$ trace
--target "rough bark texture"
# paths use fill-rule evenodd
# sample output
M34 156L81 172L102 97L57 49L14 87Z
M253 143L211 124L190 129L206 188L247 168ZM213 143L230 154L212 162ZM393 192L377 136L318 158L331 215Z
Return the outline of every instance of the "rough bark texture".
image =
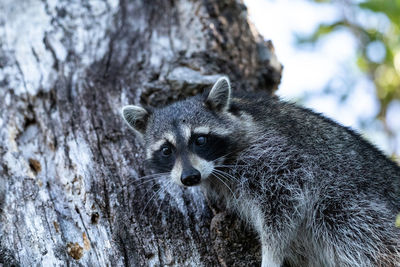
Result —
M80 1L2 0L0 6L0 265L45 266L142 266L146 265L239 266L258 265L260 259L259 244L254 234L236 218L215 207L211 207L197 189L185 190L176 186L163 187L163 181L139 180L144 175L142 147L120 118L120 108L129 103L157 106L200 92L211 84L219 75L226 74L232 79L234 89L273 91L279 83L281 68L275 57L271 43L263 41L247 22L246 8L241 2L233 0L186 0L116 1L112 0Z

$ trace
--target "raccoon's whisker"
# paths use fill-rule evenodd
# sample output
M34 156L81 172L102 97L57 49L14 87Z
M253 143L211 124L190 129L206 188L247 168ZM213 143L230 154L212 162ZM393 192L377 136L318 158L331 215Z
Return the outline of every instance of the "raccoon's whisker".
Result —
M154 177L146 177L145 179L141 179L141 178L130 181L122 186L123 187L125 187L136 183L136 186L139 186L147 183L152 181L159 180L161 179L159 178L164 178L167 176L165 175L158 175Z
M217 175L218 175L219 178L224 178L224 181L226 181L230 183L231 181L232 180L225 176L225 173L221 172L218 172L218 170L214 169L212 173L212 174Z
M162 199L160 204L158 208L156 217L158 217L158 215L161 209L163 203L166 197L165 194L164 195L163 199ZM160 193L166 192L168 188L170 188L172 185L172 183L170 179L165 186L165 189L161 192Z
M166 186L165 185L161 185L160 183L160 189L159 189L154 193L153 194L150 198L146 203L139 216L140 217L142 216L149 203L150 203L153 198L161 192L161 190L165 190L164 191L166 190Z
M216 178L226 186L232 194L232 195L235 199L236 201L237 199L234 193L230 187L228 185L222 178L223 178L221 174L215 173L212 172Z
M232 164L230 165L216 165L213 167L238 167L247 166L249 165L241 164Z
M220 170L214 169L214 171L222 175L227 178L231 178L235 181L240 182L240 180L236 177L234 177L234 176L230 174Z
M214 175L218 175L218 177L222 179L223 177L223 180L227 182L229 185L232 181L232 180L232 179L226 176L222 173L219 173L215 172ZM234 182L238 182L235 180L233 180Z

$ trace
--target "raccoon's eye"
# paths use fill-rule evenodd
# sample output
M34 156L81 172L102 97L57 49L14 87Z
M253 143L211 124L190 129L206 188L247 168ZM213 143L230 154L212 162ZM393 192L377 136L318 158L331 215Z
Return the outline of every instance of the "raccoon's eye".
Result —
M204 146L207 142L207 137L205 136L198 136L195 141L195 144L198 146Z
M161 148L161 150L162 156L167 157L168 157L172 154L172 150L169 146L165 146Z

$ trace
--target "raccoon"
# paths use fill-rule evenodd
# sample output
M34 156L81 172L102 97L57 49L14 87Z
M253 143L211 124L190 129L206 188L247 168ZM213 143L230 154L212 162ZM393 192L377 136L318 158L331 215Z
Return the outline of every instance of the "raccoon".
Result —
M144 140L147 160L156 172L170 172L170 178L177 184L185 187L200 186L210 198L223 201L227 207L251 225L258 234L262 245L262 266L354 266L400 266L400 229L395 227L395 219L400 210L400 167L386 157L376 148L350 129L342 126L325 117L310 110L262 93L232 93L228 77L220 77L208 93L198 95L162 108L150 111L138 106L125 106L122 110L122 115L127 124Z

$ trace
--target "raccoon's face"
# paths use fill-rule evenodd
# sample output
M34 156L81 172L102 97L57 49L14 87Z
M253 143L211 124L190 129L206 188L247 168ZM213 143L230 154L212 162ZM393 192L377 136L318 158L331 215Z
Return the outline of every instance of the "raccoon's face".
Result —
M187 186L197 185L212 175L215 168L221 165L229 154L235 151L237 142L233 142L234 135L239 132L235 123L234 116L228 112L230 104L231 89L228 78L223 77L216 82L208 95L199 95L173 104L164 108L149 112L139 106L127 106L123 108L122 113L123 117L129 126L142 136L146 145L146 158L151 168L160 173L170 173L171 178L176 184Z
M230 150L232 145L227 137L212 132L205 126L196 126L188 124L181 124L173 131L167 132L160 136L153 136L158 140L147 148L147 159L151 168L160 172L169 172L172 180L179 185L191 186L199 184L203 180L208 178L212 173L216 165L222 164L224 157Z

